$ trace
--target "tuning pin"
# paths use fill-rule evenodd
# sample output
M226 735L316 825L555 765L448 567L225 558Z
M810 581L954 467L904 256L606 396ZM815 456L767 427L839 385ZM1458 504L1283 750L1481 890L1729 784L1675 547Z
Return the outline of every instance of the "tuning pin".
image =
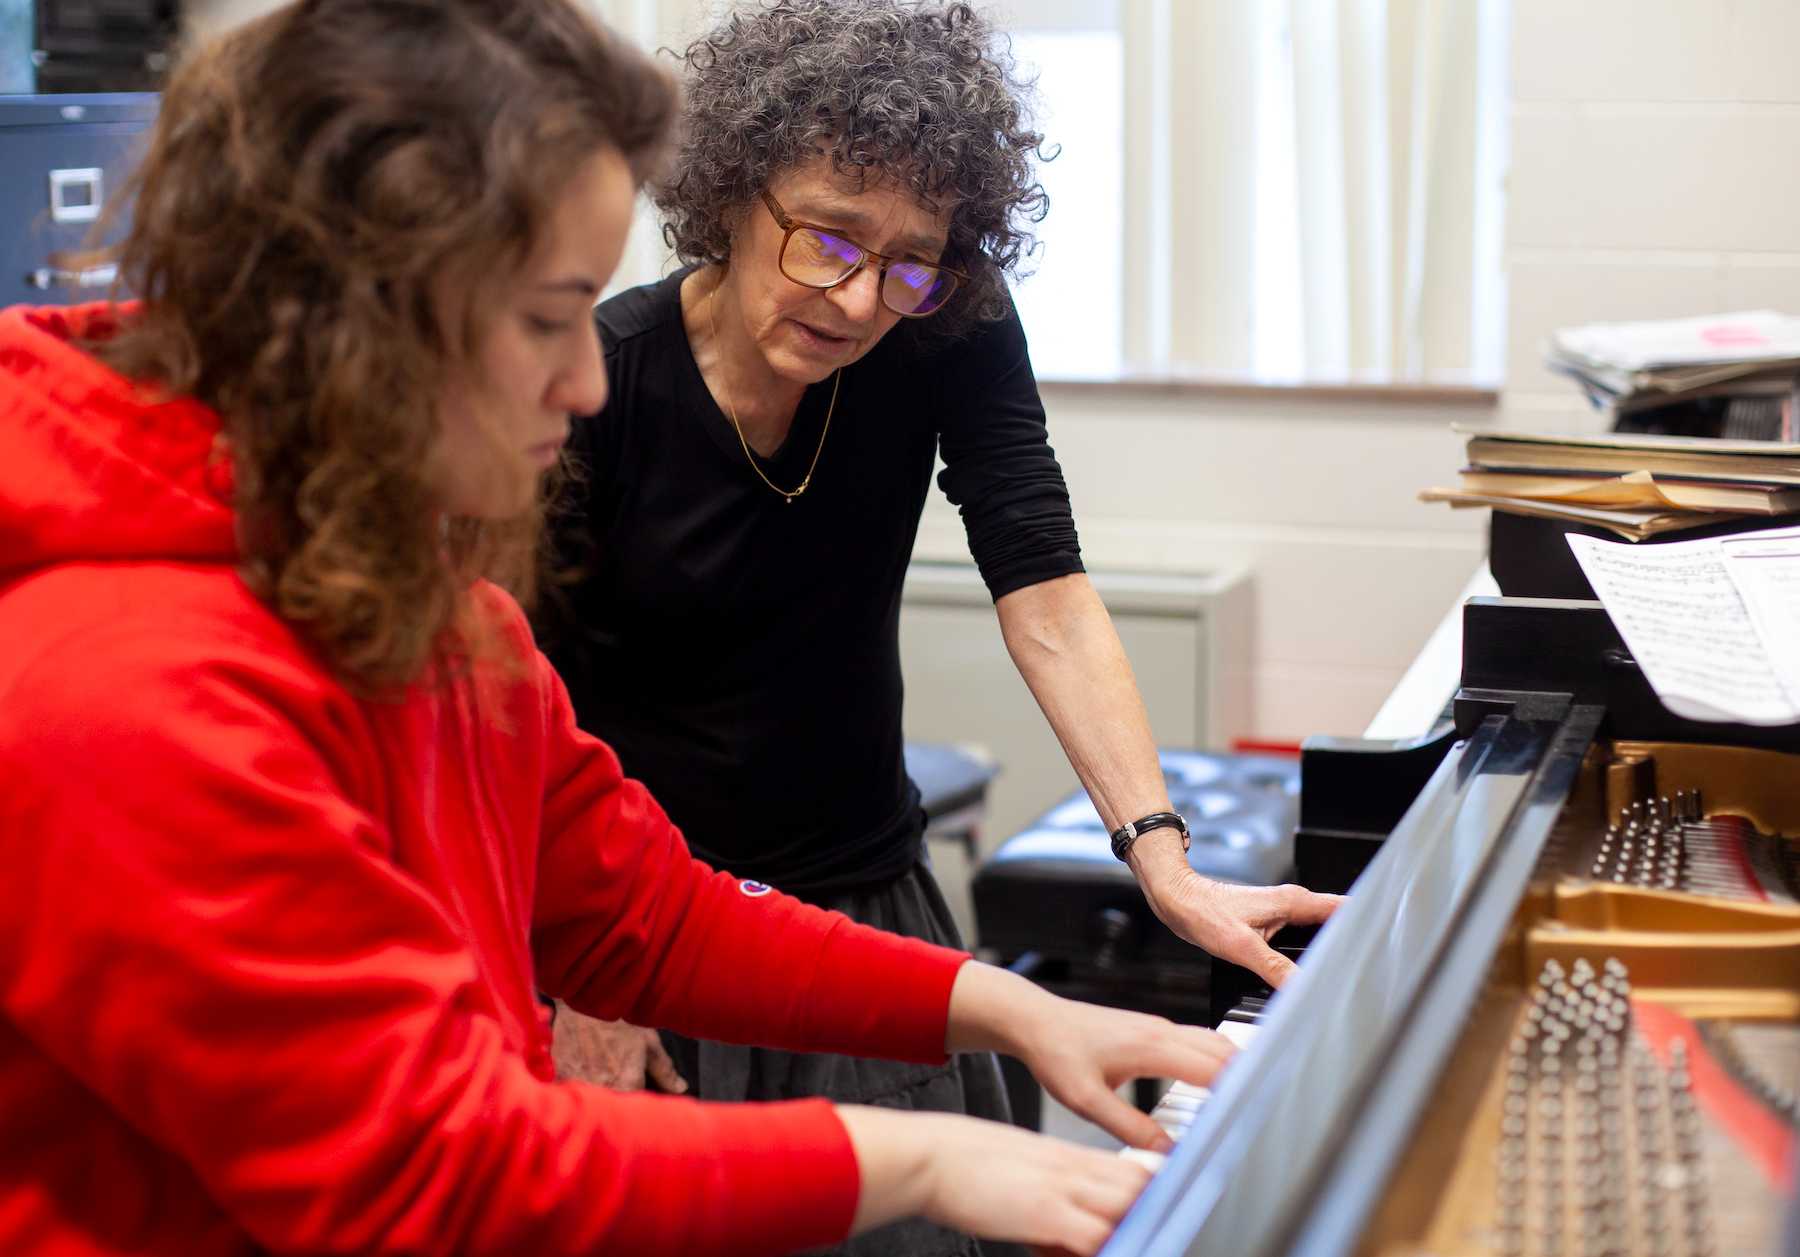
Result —
M1668 1072L1668 1079L1671 1087L1678 1093L1685 1093L1691 1082L1688 1070L1686 1045L1682 1040L1677 1038L1670 1043L1670 1060Z

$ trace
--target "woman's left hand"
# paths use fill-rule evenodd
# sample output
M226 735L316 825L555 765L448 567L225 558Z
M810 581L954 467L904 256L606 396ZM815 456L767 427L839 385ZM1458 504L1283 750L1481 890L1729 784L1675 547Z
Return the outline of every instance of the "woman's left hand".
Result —
M1203 877L1182 861L1178 869L1168 876L1141 878L1145 897L1156 916L1177 935L1217 956L1252 971L1272 988L1278 988L1294 973L1296 963L1270 946L1268 941L1280 928L1292 924L1322 924L1344 901L1342 896L1314 892L1298 885L1250 886L1219 882Z
M1235 1049L1229 1040L1209 1029L1177 1025L1165 1018L1086 1004L1054 996L1009 971L971 961L960 970L952 994L948 1050L998 1050L1018 1058L1057 1101L1133 1146L1166 1152L1172 1143L1152 1119L1115 1093L1120 1085L1142 1077L1171 1078L1202 1086L1209 1086Z

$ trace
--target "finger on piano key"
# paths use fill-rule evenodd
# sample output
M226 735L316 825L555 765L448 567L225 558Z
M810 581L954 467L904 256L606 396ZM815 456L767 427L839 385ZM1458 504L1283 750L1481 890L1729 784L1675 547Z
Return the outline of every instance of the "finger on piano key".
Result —
M1178 1141L1196 1119L1201 1108L1210 1096L1210 1089L1177 1082L1162 1097L1152 1111L1152 1118L1173 1141Z
M1172 1141L1178 1142L1196 1120L1200 1111L1211 1095L1211 1089L1179 1081L1172 1084L1153 1108L1151 1117ZM1228 1020L1217 1029L1242 1050L1248 1048L1260 1031L1259 1025L1247 1022ZM1120 1153L1154 1170L1160 1168L1165 1155L1127 1148Z
M1121 1150L1121 1156L1128 1160L1138 1163L1153 1173L1160 1169L1166 1160L1166 1154L1138 1148L1127 1147ZM1171 1138L1178 1137L1171 1131Z
M1253 1022L1234 1019L1228 1016L1216 1029L1219 1034L1233 1042L1240 1050L1249 1048L1261 1031L1260 1021Z
M1195 1113L1210 1095L1210 1088L1198 1087L1189 1084L1177 1082L1171 1086L1159 1101L1157 1107L1158 1111L1166 1111Z

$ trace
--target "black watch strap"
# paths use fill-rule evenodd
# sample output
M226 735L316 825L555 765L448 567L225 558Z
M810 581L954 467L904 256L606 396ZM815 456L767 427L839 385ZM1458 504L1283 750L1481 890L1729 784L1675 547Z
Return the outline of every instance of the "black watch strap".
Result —
M1172 812L1160 812L1150 814L1126 825L1111 834L1111 845L1114 855L1123 861L1137 838L1149 831L1161 828L1174 828L1180 832L1184 855L1188 851L1190 842L1189 833L1185 820L1180 814Z

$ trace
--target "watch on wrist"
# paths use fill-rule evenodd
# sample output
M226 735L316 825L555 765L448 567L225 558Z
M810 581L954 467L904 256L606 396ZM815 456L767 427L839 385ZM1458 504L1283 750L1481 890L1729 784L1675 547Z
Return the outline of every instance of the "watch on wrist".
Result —
M1111 845L1114 855L1122 861L1126 860L1129 850L1136 840L1145 833L1161 828L1174 828L1180 833L1183 855L1188 852L1190 845L1189 831L1184 818L1174 811L1153 813L1125 825L1111 834Z

